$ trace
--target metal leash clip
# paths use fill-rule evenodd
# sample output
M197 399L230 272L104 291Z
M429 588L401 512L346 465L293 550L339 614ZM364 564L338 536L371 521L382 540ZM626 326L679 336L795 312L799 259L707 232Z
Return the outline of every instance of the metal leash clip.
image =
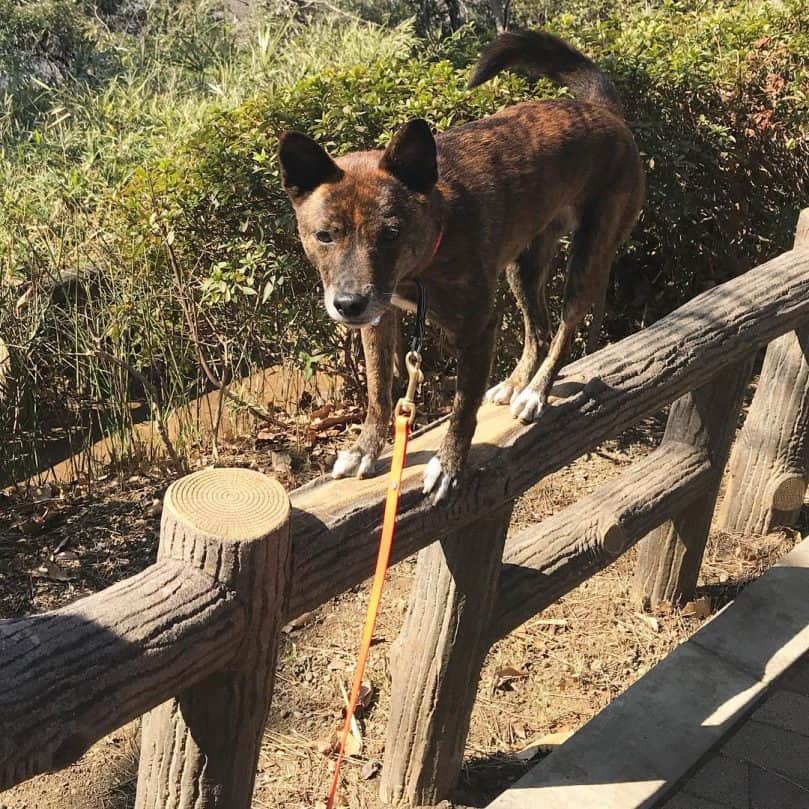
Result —
M409 424L413 423L416 413L416 406L415 399L419 385L423 382L424 377L421 368L422 361L421 354L417 351L412 350L407 353L405 360L406 366L408 373L408 384L405 396L399 399L396 405L395 411L395 415L402 415L407 417Z

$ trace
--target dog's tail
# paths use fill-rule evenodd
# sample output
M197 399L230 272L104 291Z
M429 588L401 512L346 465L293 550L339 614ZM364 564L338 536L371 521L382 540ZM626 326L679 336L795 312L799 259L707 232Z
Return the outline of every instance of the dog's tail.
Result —
M622 107L619 95L612 81L586 56L559 38L547 32L522 30L502 33L483 50L476 66L474 73L467 86L471 88L478 86L502 71L514 67L522 67L549 79L557 85L569 87L577 98L605 106L622 116Z

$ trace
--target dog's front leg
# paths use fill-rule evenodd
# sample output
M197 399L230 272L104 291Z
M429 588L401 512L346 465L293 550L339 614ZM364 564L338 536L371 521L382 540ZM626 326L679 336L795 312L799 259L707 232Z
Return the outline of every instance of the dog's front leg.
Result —
M494 318L474 341L458 345L458 370L456 391L448 431L438 451L425 468L423 483L424 494L433 494L433 502L437 503L446 498L450 491L458 487L461 473L469 452L477 421L477 412L482 402L490 369L495 340L496 318Z
M361 335L366 367L368 402L368 409L361 433L351 448L339 452L332 471L333 477L338 478L354 474L361 478L371 473L388 437L392 408L392 382L397 342L396 330L401 327L398 311L390 309L383 315L378 325L361 328Z

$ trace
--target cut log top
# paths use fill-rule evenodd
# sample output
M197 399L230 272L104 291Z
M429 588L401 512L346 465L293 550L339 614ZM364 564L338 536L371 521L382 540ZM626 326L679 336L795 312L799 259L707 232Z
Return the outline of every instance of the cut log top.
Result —
M276 481L254 470L235 468L214 468L200 471L180 479L170 486L164 499L163 521L174 520L191 527L199 533L226 541L251 541L269 535L288 520L290 507L286 492Z
M437 537L491 511L587 451L650 416L684 394L705 384L723 367L743 360L778 336L809 320L809 249L788 252L727 283L707 291L648 328L566 367L554 388L555 398L536 424L525 426L513 420L507 408L488 405L482 408L463 487L450 504L434 507L421 493L422 469L436 450L446 429L446 424L411 441L403 483L394 556L398 561L431 543ZM313 608L372 575L386 483L384 462L378 476L367 480L347 479L304 487L290 495L296 513L292 523L294 558L290 618ZM621 539L613 534L607 544Z
M257 472L240 469L214 469L197 472L171 484L165 498L159 561L139 574L57 611L13 620L0 620L0 790L42 771L67 765L100 737L217 672L258 670L261 677L271 678L274 666L255 666L254 640L270 655L267 627L280 621L284 613L289 564L289 501L281 484ZM263 716L267 699L255 710Z

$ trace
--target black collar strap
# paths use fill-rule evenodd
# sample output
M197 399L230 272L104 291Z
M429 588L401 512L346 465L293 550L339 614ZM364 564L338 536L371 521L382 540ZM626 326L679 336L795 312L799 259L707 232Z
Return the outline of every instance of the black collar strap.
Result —
M420 280L414 278L418 293L415 326L410 348L412 351L420 353L424 335L427 312L427 293L426 288Z

